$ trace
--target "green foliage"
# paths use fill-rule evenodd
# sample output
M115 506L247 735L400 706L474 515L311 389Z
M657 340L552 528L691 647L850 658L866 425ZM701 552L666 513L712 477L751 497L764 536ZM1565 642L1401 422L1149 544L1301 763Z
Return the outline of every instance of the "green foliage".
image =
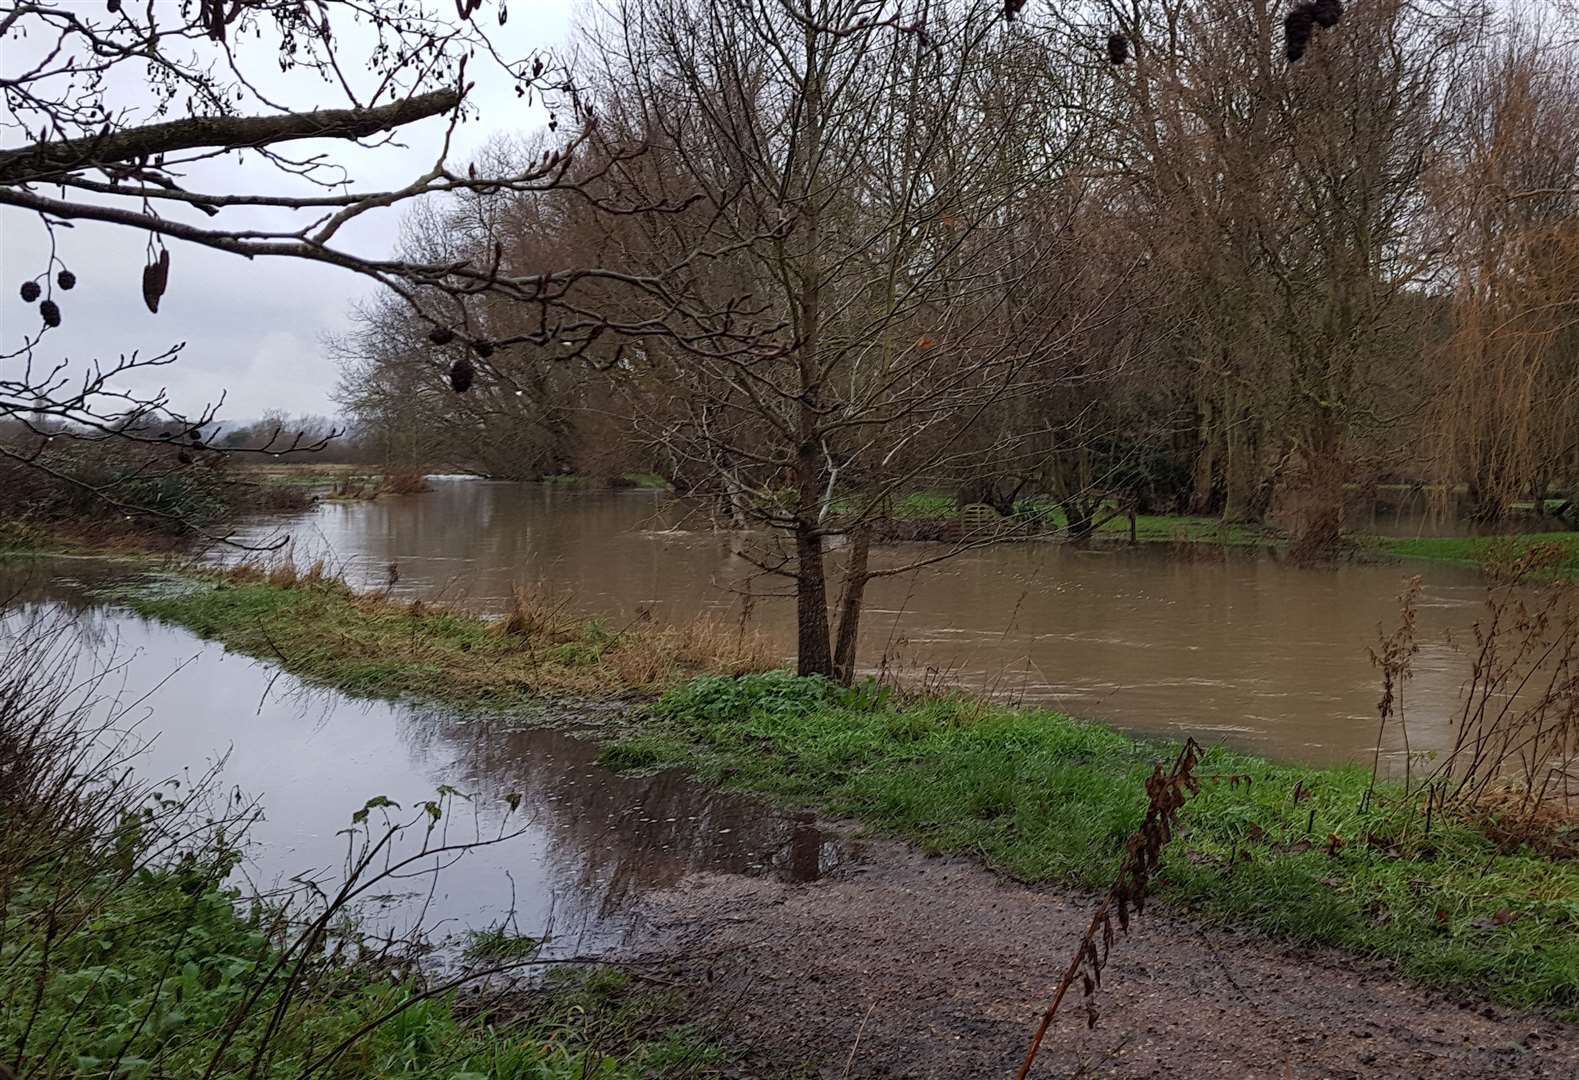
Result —
M531 991L535 1005L516 1020L476 1012L456 991L429 996L419 980L394 978L350 960L314 964L310 981L293 983L280 977L278 931L268 910L243 910L237 894L218 885L230 860L139 871L131 880L91 885L80 894L108 899L94 908L39 918L52 891L35 881L11 881L3 912L7 932L0 972L0 998L13 1006L0 1011L0 1046L28 1046L30 1074L130 1078L200 1076L216 1060L215 1076L295 1077L330 1050L349 1041L349 1049L322 1075L504 1080L614 1080L711 1075L720 1053L689 1026L679 1002L635 992L619 973L600 968L557 979L550 990ZM484 961L528 960L541 942L496 930L473 935L466 951ZM270 1030L275 1007L288 1008L289 1022Z
M1382 550L1395 556L1482 565L1494 558L1505 560L1536 547L1552 547L1558 549L1559 557L1553 568L1560 573L1579 575L1579 531L1522 534L1490 537L1376 537L1371 541Z
M1111 882L1124 842L1141 821L1145 779L1155 761L1170 759L1176 750L1043 710L1014 710L948 697L905 704L879 698L861 701L832 684L779 672L739 679L699 679L664 696L633 735L604 752L610 764L629 754L647 765L685 765L716 783L852 816L941 852L972 853L1020 879L1102 890ZM1370 776L1364 769L1285 766L1219 749L1209 752L1197 772L1218 778L1184 809L1182 832L1168 850L1160 881L1161 894L1212 916L1301 944L1333 946L1395 962L1405 974L1435 985L1483 990L1510 1004L1579 1008L1579 866L1526 852L1504 853L1468 825L1437 823L1428 837L1417 820L1398 810L1396 790L1386 788L1361 811Z
M784 718L805 716L827 709L841 707L850 699L853 692L819 676L798 677L782 669L738 677L708 676L695 679L666 694L652 708L653 715L683 725L711 724L742 721L757 716Z

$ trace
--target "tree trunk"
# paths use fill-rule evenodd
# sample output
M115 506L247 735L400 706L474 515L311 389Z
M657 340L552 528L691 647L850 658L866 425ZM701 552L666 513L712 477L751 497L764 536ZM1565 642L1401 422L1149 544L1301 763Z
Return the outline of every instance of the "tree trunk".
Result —
M797 560L797 670L800 675L821 675L830 678L834 676L833 659L830 648L822 536L813 522L801 520L796 526Z
M1203 399L1198 406L1196 414L1197 445L1192 472L1192 486L1186 510L1191 515L1207 515L1215 510L1217 503L1216 480L1217 463L1216 459L1217 435L1211 402Z
M833 661L834 676L842 684L848 686L853 682L858 634L865 588L869 579L868 571L870 540L870 528L862 524L852 535L850 559L845 572L836 646Z
M1225 482L1226 496L1222 516L1226 524L1245 524L1258 520L1255 510L1255 495L1259 485L1259 446L1251 426L1252 422L1247 410L1236 408L1226 414L1225 435L1226 453Z
M1304 450L1303 471L1298 493L1297 528L1291 549L1299 562L1326 556L1340 545L1343 525L1345 468L1341 436L1336 419L1323 412L1310 424L1308 442Z

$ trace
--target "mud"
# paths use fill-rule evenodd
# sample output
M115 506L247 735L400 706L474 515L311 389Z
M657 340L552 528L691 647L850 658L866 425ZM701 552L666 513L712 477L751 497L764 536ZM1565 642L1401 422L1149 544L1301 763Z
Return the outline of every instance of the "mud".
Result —
M863 862L807 884L702 873L647 898L638 953L668 962L673 981L694 987L696 1013L715 1020L744 1058L739 1076L967 1078L1011 1077L1095 901L1090 898L1018 886L966 860L928 858L898 843L872 842ZM1579 1076L1579 1027L1540 1014L1514 1013L1479 1002L1450 1000L1397 977L1384 965L1281 947L1260 937L1209 927L1183 914L1150 907L1114 947L1098 997L1101 1021L1089 1031L1077 990L1066 1000L1032 1073L1033 1077L1218 1078L1480 1077L1571 1078Z

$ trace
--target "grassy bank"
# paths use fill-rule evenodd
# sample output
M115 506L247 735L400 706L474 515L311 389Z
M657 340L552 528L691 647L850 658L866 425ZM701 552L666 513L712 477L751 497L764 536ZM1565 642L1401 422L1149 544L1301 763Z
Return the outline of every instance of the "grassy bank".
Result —
M285 955L267 916L241 906L239 897L181 866L146 869L109 889L87 885L92 910L78 912L33 902L51 892L28 881L9 882L3 905L7 962L0 964L1 1062L19 1047L27 1047L26 1075L134 1078L208 1075L278 1077L307 1075L485 1080L625 1080L712 1075L720 1054L686 1020L679 997L636 990L628 976L613 968L563 968L542 985L507 996L441 991L417 977L392 975L353 960L315 966L306 980L285 977L297 958ZM49 939L52 929L80 914L71 932ZM270 1019L280 1009L290 1021L271 1030Z
M253 579L134 594L127 602L144 614L169 620L303 675L359 694L432 696L460 705L511 706L539 691L664 690L668 694L605 732L604 762L615 768L686 767L715 784L848 816L938 851L971 854L1017 879L1095 889L1106 886L1144 806L1143 783L1153 760L1172 750L1045 711L1001 708L952 698L900 703L873 689L851 691L775 672L728 677L768 665L768 657L731 646L726 632L609 628L565 621L534 629L353 595L331 582ZM1362 811L1370 776L1362 769L1301 768L1214 749L1202 771L1251 781L1211 785L1186 809L1184 833L1168 852L1162 895L1216 918L1298 944L1333 947L1394 962L1404 974L1433 986L1484 992L1503 1002L1579 1011L1579 863L1498 847L1468 824L1436 821L1428 835L1419 819L1393 810L1396 792L1387 787Z
M174 579L169 588L134 590L123 600L140 614L180 624L233 650L277 662L296 674L358 694L387 697L413 695L467 704L513 705L543 693L588 695L635 690L654 692L700 672L738 673L768 667L773 659L758 639L729 626L703 621L674 628L637 621L622 627L571 615L562 601L520 594L507 617L494 621L377 594L358 594L316 568L301 572L288 564L270 571L252 568Z
M1144 808L1143 784L1154 762L1176 751L1046 711L1001 708L958 698L899 704L874 693L773 673L737 679L701 679L670 693L603 751L604 762L622 768L681 765L720 785L846 815L939 852L971 854L1017 879L1102 890L1111 882L1124 841L1139 824ZM1394 962L1406 976L1440 988L1480 990L1507 1004L1554 1006L1579 1015L1579 862L1499 849L1468 824L1436 821L1428 835L1419 819L1397 811L1396 789L1386 786L1361 810L1371 778L1365 768L1301 768L1214 748L1199 771L1215 777L1183 812L1184 827L1164 858L1161 895L1226 922L1300 945L1327 946Z
M1363 554L1481 566L1492 560L1508 561L1536 546L1555 545L1567 553L1555 568L1559 574L1579 575L1579 530L1482 537L1393 537L1355 532L1348 537L1356 550ZM1230 525L1213 516L1139 514L1135 521L1136 542L1232 546L1277 546L1286 542L1281 531L1263 525ZM955 520L959 514L953 496L934 492L916 492L896 500L892 516L905 521ZM1049 529L1066 529L1068 520L1062 510L1046 499L1030 499L1016 504L1016 515L1039 518ZM1129 518L1120 516L1105 520L1093 535L1096 542L1128 540Z
M1579 532L1563 532L1519 534L1493 537L1376 537L1369 540L1378 550L1400 558L1422 559L1479 566L1495 560L1508 561L1533 548L1550 546L1558 549L1559 554L1552 567L1555 571L1579 576Z

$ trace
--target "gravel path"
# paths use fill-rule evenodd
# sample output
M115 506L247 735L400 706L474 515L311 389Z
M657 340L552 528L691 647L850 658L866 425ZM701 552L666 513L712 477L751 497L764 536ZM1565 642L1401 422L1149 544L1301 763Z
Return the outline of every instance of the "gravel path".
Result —
M809 1061L815 1077L1010 1078L1094 904L1089 898L1030 888L1006 880L967 860L927 858L901 843L867 843L862 861L804 885L728 875L695 875L649 900L635 951L668 959L677 982L697 986L695 1008L722 1020L745 1055L744 1077L799 1075L787 1067ZM1101 1022L1089 1032L1077 987L1062 1009L1032 1075L1038 1077L1300 1078L1415 1077L1579 1078L1579 1027L1539 1015L1450 1000L1398 979L1386 969L1330 954L1291 951L1257 936L1204 928L1189 918L1150 907L1115 944L1098 997Z

